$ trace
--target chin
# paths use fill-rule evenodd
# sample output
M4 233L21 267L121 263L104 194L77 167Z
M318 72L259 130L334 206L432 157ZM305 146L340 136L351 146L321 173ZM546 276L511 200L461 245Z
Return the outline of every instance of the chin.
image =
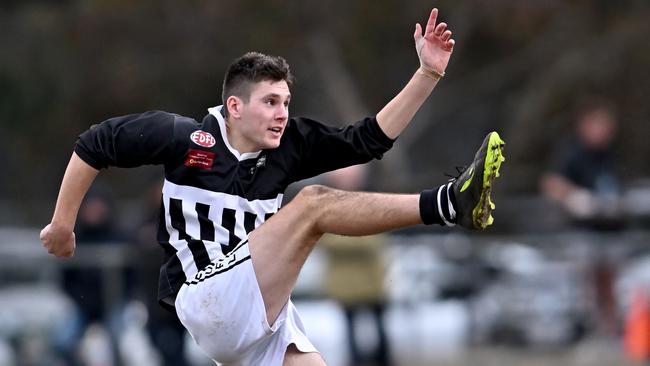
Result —
M280 141L279 138L276 142L276 140L270 141L266 141L266 142L263 149L274 149L279 147L280 145Z

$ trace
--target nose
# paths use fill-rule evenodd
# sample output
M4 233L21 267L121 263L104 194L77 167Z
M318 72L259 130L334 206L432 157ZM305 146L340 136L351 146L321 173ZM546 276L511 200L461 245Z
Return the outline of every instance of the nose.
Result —
M276 119L279 120L283 121L287 119L288 119L288 106L281 105L278 110L276 114Z

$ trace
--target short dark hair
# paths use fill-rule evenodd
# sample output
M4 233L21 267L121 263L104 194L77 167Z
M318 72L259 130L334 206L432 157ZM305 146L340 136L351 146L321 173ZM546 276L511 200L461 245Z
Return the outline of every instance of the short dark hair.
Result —
M294 78L290 70L289 65L285 59L279 56L273 56L267 55L257 52L249 52L234 60L228 68L224 78L222 96L222 100L227 114L226 101L228 97L234 95L248 102L253 84L262 81L285 81L290 88L293 84Z

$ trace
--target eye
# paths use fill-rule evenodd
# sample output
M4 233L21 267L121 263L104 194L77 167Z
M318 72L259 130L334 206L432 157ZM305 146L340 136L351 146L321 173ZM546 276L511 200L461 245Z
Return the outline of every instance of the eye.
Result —
M285 107L288 107L290 103L289 101L285 101L284 104Z
M276 105L275 104L275 100L271 99L267 99L265 102L265 104L269 105L270 106Z

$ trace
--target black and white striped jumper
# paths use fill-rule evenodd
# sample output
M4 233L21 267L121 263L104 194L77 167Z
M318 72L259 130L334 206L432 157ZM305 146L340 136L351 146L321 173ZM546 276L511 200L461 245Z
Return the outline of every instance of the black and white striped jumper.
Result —
M344 128L330 127L308 118L290 118L278 148L241 154L229 145L221 107L212 107L200 123L190 118L161 111L155 111L112 118L92 127L80 136L75 147L76 154L87 163L97 169L110 167L135 167L148 164L164 165L164 178L157 238L165 253L159 280L159 302L167 308L173 307L175 296L183 283L192 278L201 270L230 251L253 230L280 209L284 191L289 184L329 171L378 159L392 147L393 141L384 134L374 117L368 117Z

